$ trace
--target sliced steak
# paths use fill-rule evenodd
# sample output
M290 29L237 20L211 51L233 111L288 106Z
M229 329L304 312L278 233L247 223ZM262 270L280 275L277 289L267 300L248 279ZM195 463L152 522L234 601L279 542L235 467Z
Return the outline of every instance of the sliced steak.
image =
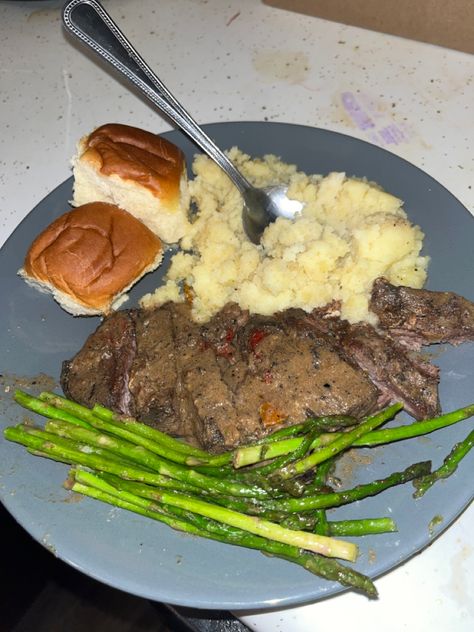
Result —
M438 292L393 285L383 278L379 278L374 282L370 304L370 308L379 318L379 327L385 330L408 346L418 348L422 345L447 342L456 345L468 340L474 340L474 303L452 292Z
M299 309L290 309L270 317L252 315L230 303L203 326L192 321L189 305L169 303L158 309L121 311L105 319L73 359L64 363L61 380L65 395L87 406L99 403L214 451L219 451L263 437L277 427L298 423L312 415L345 414L361 417L393 401L403 401L408 412L418 418L432 417L440 412L438 396L438 369L419 353L413 353L398 341L401 330L413 340L427 342L446 340L459 341L472 334L469 323L472 305L458 296L395 288L380 278L373 287L372 307L380 319L380 329L364 324L350 324L339 317L339 305L335 303L309 313Z
M89 406L99 403L120 413L131 414L133 408L128 384L130 371L136 352L135 323L137 315L137 310L118 311L105 319L96 330L89 336L80 352L72 359L63 363L61 375L61 386L66 396L84 405Z
M202 335L201 328L191 320L189 311L185 306L177 305L173 312L178 378L176 386L177 408L182 416L188 416L193 419L194 435L202 446L208 449L225 448L239 443L239 434L237 430L237 411L235 410L232 393L222 376L217 356L214 349Z
M345 354L359 365L361 369L367 373L380 390L382 395L379 405L384 405L389 402L403 401L406 410L418 419L430 418L440 413L440 407L438 393L439 374L437 368L416 356L412 358L404 348L389 337L379 334L372 326L365 324L357 324L349 327L346 333L341 339L341 345Z
M301 310L291 310L273 317L250 316L235 305L228 305L206 325L199 325L192 321L189 306L168 304L154 311L135 310L118 312L103 322L72 361L64 363L62 382L66 395L86 405L100 403L122 413L129 414L166 432L193 440L209 450L218 451L260 438L279 426L300 422L314 414L346 414L361 416L375 409L380 393L364 371L347 361L334 346L340 335L327 333L334 325L315 325L321 315L310 316Z

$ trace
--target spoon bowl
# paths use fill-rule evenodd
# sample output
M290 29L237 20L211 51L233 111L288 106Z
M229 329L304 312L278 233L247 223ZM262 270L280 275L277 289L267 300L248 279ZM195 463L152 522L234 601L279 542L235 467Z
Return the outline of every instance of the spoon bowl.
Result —
M250 186L246 191L242 192L244 203L242 215L242 219L245 232L250 240L255 244L259 243L264 230L269 224L279 217L291 219L303 210L303 203L299 201L288 198L286 185L273 185L261 189Z
M259 189L251 185L224 153L202 129L160 80L128 40L99 2L95 0L72 0L63 7L63 22L66 29L86 44L97 54L108 62L132 83L199 146L213 160L222 168L239 190L244 201L242 218L244 229L248 237L253 243L258 244L266 227L278 217L290 218L302 210L303 203L287 198L287 186L274 186L264 189Z

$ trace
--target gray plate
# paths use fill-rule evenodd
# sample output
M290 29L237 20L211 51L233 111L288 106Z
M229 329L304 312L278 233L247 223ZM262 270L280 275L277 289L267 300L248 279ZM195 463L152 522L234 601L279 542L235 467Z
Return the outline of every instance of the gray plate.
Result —
M36 539L69 564L102 582L145 598L199 608L254 609L314 601L341 591L337 584L324 581L291 564L247 550L179 534L162 525L88 499L73 501L62 486L67 469L64 465L29 456L23 448L2 440L0 444L0 492L2 501L19 523ZM473 300L474 259L472 255L474 220L462 205L440 184L407 162L375 146L337 133L301 126L273 123L225 123L206 126L208 132L223 149L236 145L253 156L274 153L309 173L325 173L335 170L369 178L404 200L410 218L426 232L425 252L431 256L428 288L455 291ZM0 313L0 369L6 381L21 384L21 376L29 379L42 373L58 378L62 360L72 356L99 322L97 318L73 318L58 307L51 298L29 288L15 275L33 238L58 215L66 211L71 194L71 180L67 181L40 202L15 231L0 252L2 309ZM424 548L461 513L473 497L472 480L474 456L471 452L453 477L439 484L416 502L409 484L332 513L333 518L391 515L398 523L399 533L359 539L361 554L355 568L376 578ZM420 460L432 459L436 467L454 443L466 435L473 422L467 421L423 439L413 440L384 448L357 452L364 457L349 462L347 484L373 480ZM474 345L466 344L456 348L437 348L435 361L441 366L441 400L445 411L470 403L474 398ZM24 412L11 405L8 393L2 400L2 425L10 425L24 418ZM162 270L143 279L133 292L130 305L161 282ZM190 163L197 149L177 131L164 135L183 148ZM435 515L443 520L432 532L430 524Z

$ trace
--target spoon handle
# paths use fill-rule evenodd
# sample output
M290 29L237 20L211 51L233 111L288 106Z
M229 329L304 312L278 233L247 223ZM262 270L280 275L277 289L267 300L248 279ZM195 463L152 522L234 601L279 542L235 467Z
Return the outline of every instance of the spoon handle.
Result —
M206 153L223 169L242 194L252 187L222 151L215 144L188 113L160 80L124 35L99 2L95 0L72 0L63 7L63 22L67 30L88 45L94 52L107 61L130 81L180 128Z

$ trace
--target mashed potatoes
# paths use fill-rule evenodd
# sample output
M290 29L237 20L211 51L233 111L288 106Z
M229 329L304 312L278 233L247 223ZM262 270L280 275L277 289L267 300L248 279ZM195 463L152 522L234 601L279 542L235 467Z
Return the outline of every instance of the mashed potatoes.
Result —
M239 193L224 173L206 156L198 154L193 165L195 177L190 183L191 196L198 210L194 220L180 244L181 250L173 256L165 285L142 298L143 307L156 306L168 301L181 301L192 292L193 317L201 323L207 320L228 302L235 302L254 313L269 314L291 307L298 307L308 311L336 300L340 301L342 317L354 322L363 320L373 322L368 303L373 280L383 275L393 284L421 287L425 281L428 258L420 256L424 236L420 229L409 222L400 200L368 182L346 177L345 173L331 173L324 177L304 174L273 156L267 156L263 159L252 159L234 147L229 153L229 157L249 180L258 186L281 182L289 182L289 196L305 202L304 211L294 220L279 218L266 229L260 246L255 246L245 236L241 221L242 203Z

